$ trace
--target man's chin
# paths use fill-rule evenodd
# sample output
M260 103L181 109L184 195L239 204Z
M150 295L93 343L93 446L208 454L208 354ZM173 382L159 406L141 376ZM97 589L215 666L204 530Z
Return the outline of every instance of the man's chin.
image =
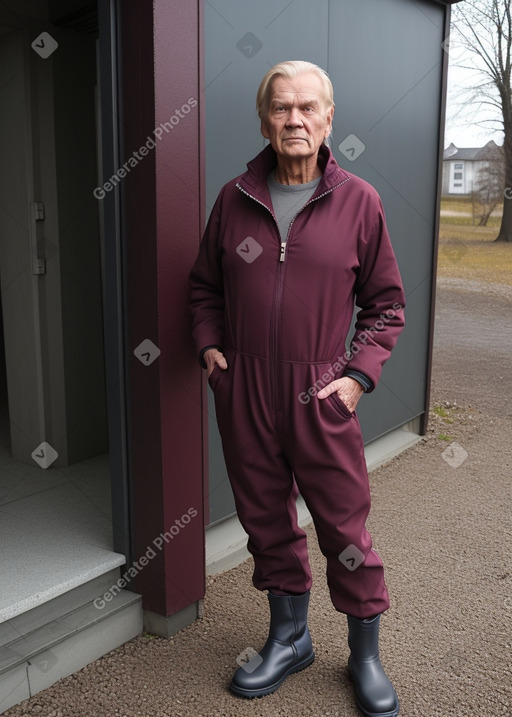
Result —
M311 150L309 146L304 143L301 144L297 143L292 144L284 145L278 153L279 154L284 157L291 158L302 158L306 159L314 154Z

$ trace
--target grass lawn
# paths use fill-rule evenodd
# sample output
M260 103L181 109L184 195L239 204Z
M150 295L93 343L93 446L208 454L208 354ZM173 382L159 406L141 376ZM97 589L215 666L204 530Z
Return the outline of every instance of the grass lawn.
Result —
M512 243L502 242L494 242L499 230L502 207L498 207L496 213L490 218L487 227L474 227L472 201L464 197L442 198L439 246L438 276L474 280L486 283L498 283L512 286Z

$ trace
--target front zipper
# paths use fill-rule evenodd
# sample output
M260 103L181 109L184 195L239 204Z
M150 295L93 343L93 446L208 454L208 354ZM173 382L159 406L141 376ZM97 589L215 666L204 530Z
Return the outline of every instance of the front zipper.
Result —
M279 402L279 343L282 301L282 294L287 253L287 247L289 242L292 227L297 217L308 205L329 194L347 182L349 177L317 197L312 198L299 210L290 223L285 242L280 241L280 250L274 290L274 297L271 316L270 345L269 356L271 399L271 406L274 411L278 411L280 407ZM236 187L247 196L268 210L274 221L280 238L279 228L273 211L264 203L246 191L237 182Z

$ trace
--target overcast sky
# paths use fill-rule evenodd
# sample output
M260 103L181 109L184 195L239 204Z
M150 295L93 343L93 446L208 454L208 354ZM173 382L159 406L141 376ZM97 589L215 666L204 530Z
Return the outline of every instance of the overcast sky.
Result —
M456 37L452 31L453 42L450 48L446 121L446 127L444 141L445 148L452 142L458 147L481 147L492 139L500 146L503 142L503 133L497 130L499 115L497 110L493 113L478 107L477 102L469 102L467 95L464 99L464 88L478 86L483 80L481 73L474 70L463 69L460 65L470 65L479 62L474 55L469 56L456 43ZM494 119L493 123L486 123L483 127L475 126L474 120ZM461 103L465 98L465 102Z
M455 67L449 70L449 78L446 119L446 127L444 141L445 149L451 142L458 147L481 147L492 139L498 144L503 144L503 132L493 130L492 126L497 124L497 120L493 125L487 123L482 127L476 126L472 121L493 117L488 113L484 113L468 103L465 107L461 107L458 95L461 87L467 86L469 82L468 73Z

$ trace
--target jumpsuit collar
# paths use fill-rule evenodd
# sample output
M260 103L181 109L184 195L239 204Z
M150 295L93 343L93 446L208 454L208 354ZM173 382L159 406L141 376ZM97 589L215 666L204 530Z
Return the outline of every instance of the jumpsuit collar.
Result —
M242 189L260 201L268 205L270 201L270 197L267 184L268 176L277 165L277 156L270 143L253 159L247 163L247 171L240 178L238 183ZM319 148L318 163L322 171L322 177L312 199L333 189L340 184L346 182L351 176L339 166L330 149L327 145L323 144Z

